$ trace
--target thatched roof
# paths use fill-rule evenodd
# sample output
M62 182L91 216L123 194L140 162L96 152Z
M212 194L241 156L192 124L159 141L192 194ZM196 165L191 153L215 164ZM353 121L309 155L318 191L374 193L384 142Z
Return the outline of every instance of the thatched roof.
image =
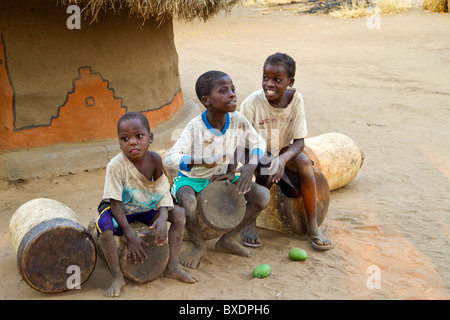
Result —
M145 21L151 18L161 22L165 19L173 17L183 21L190 21L197 18L205 21L221 11L230 12L232 7L242 0L57 0L58 3L66 6L74 4L79 5L84 13L85 17L90 17L94 20L97 20L97 16L100 10L110 10L117 12L124 10L128 11L130 15L134 15L141 18Z
M448 0L424 0L423 3L423 8L426 10L434 12L450 12L450 10Z

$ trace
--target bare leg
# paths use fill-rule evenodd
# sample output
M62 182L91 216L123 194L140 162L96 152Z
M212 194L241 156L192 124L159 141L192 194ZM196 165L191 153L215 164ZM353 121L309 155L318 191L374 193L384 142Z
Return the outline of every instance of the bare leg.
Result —
M291 170L299 174L301 183L301 192L308 221L307 227L308 237L315 243L315 247L322 250L329 250L331 242L320 230L317 223L316 200L316 185L313 167L308 157L305 154L301 153L287 163L287 167Z
M261 241L258 235L256 228L256 219L255 219L243 228L242 235L243 241L248 244L250 244L250 246L255 245L254 247L256 247L260 246L262 242ZM269 191L273 184L271 181L268 181L268 185L266 187Z
M193 275L185 271L179 267L179 254L182 244L186 218L185 215L185 211L182 207L175 206L173 210L169 211L169 215L168 220L171 224L168 235L169 239L169 257L168 264L163 276L169 278L177 279L184 282L191 283L198 281Z
M112 297L116 297L120 295L121 290L126 284L123 274L121 270L120 265L116 244L114 238L113 231L108 229L99 235L99 244L111 273L113 278L113 280L109 288L104 292L105 296Z
M252 184L251 190L245 194L245 198L247 201L245 214L242 220L238 226L222 236L217 242L215 246L217 251L227 253L248 257L253 256L253 252L242 245L240 236L243 229L251 223L256 223L256 218L260 213L268 204L270 200L270 191L266 188L257 184L253 183Z
M183 266L191 268L197 268L200 262L201 258L207 254L206 244L202 236L197 214L196 211L197 203L195 191L189 186L184 186L178 190L177 194L177 198L180 206L184 208L186 217L186 223L185 225L186 231L190 238L194 246L194 247L189 253L182 257L180 261Z

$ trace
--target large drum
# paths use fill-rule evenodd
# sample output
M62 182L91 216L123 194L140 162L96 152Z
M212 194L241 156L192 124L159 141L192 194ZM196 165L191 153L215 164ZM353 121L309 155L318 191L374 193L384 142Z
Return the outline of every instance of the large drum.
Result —
M25 281L36 290L47 293L56 293L70 289L77 288L89 278L96 264L96 254L95 245L88 231L80 224L77 216L69 207L55 200L42 198L29 201L18 208L10 220L10 233L12 245L16 253L19 272Z
M347 185L355 178L364 161L365 157L363 149L353 140L344 134L338 133L328 133L305 139L305 144L304 153L308 155L314 162L314 166L321 170L328 182L331 191Z
M316 199L317 221L319 226L324 220L329 207L330 191L340 188L350 183L356 176L364 161L364 151L353 140L345 135L338 133L328 133L321 135L305 139L305 147L303 152L314 162L314 170L316 182ZM285 196L277 185L273 185L271 189L271 200L269 204L257 218L257 226L271 230L286 232L302 235L306 233L306 215L303 203L303 198L293 199Z
M209 240L218 237L235 228L242 220L245 214L246 206L246 201L244 195L240 195L235 191L236 187L233 183L226 181L217 181L210 184L201 191L197 196L197 211L199 222L202 232L203 240ZM188 240L189 238L185 231L184 239Z
M130 223L131 228L136 232L139 237L150 245L142 246L148 257L143 263L135 263L127 258L127 242L125 236L114 236L119 256L120 266L125 278L136 283L146 283L152 281L160 276L166 269L169 257L169 247L167 243L157 246L155 242L156 233L154 229L149 229L149 226L139 222ZM97 247L97 252L100 258L105 260L102 250L98 245L98 234L96 224L96 217L89 222L88 229L92 236Z
M289 198L284 195L278 185L274 184L271 189L271 200L269 204L257 218L257 226L271 230L303 235L307 233L307 216L305 211L303 198ZM330 191L327 180L320 170L314 167L314 171L316 182L316 202L317 222L319 227L324 220L328 211L330 196Z

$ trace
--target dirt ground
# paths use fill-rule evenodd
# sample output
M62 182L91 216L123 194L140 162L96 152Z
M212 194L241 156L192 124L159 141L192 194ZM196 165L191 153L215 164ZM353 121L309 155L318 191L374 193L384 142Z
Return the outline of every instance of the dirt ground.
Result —
M253 91L260 88L262 66L266 57L275 52L287 52L297 61L296 88L303 94L310 137L329 132L340 132L354 139L365 150L365 162L355 179L348 185L332 192L328 214L321 228L334 244L333 249L327 252L314 251L304 237L260 229L263 246L255 251L254 258L245 258L214 252L214 240L208 241L209 253L194 272L200 280L197 284L187 284L164 278L142 285L130 283L123 289L120 299L279 299L448 299L450 282L450 200L450 150L449 146L450 100L450 15L427 12L416 6L405 14L381 16L378 30L368 28L366 18L344 20L324 15L297 15L294 10L267 9L235 7L230 15L220 15L209 22L175 23L175 34L182 85L185 96L195 100L194 82L201 73L213 69L225 71L231 76L237 89L238 103ZM104 169L79 174L15 183L0 181L0 299L105 299L102 294L111 279L104 261L99 260L90 278L78 289L56 294L43 294L29 287L19 276L9 234L9 220L19 206L29 200L40 197L54 198L72 208L85 226L94 214L102 194ZM264 279L252 278L251 269L263 263L271 264L272 275ZM287 255L292 246L302 248L308 252L308 259L303 262L290 261ZM379 271L379 287L372 287L369 280L373 268ZM190 243L184 242L183 251L189 249Z

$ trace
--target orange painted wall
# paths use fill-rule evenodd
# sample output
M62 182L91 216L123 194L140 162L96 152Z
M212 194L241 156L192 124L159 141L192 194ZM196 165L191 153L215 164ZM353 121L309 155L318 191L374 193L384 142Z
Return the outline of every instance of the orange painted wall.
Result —
M68 93L66 101L58 108L58 114L51 119L50 125L37 126L18 130L14 130L14 114L13 105L14 93L8 75L5 57L5 50L0 40L0 151L12 150L21 148L43 146L63 142L77 142L116 137L118 119L126 112L126 108L122 106L122 100L114 96L114 90L108 86L108 81L103 79L99 73L94 72L88 67L79 67L79 77L73 80L73 91ZM180 89L174 96L172 101L156 110L142 111L149 120L151 128L170 118L184 103L183 94Z

